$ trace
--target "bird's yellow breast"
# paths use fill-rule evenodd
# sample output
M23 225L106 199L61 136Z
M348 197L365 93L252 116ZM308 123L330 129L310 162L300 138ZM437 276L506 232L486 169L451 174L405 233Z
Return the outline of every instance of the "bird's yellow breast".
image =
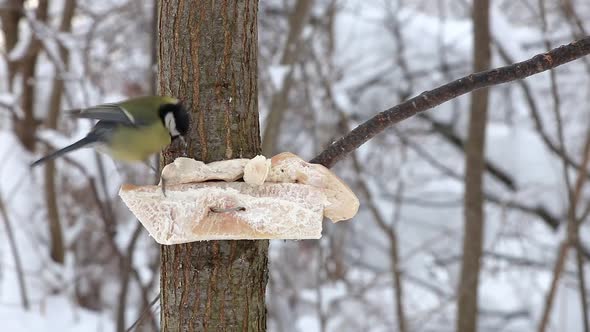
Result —
M116 130L111 140L108 152L113 158L124 161L144 161L153 154L158 153L164 148L171 143L171 136L167 130L159 121L149 126L135 128L133 127L123 127Z

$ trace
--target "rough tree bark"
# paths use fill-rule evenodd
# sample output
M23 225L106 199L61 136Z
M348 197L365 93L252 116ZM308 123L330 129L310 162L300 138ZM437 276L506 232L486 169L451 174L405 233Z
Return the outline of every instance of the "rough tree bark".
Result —
M234 1L162 0L159 4L158 24L159 28L159 94L176 96L184 101L192 113L192 123L187 148L174 144L163 153L163 164L171 163L175 157L184 155L208 162L223 159L255 156L260 150L260 140L257 105L257 21L258 1ZM161 322L163 331L264 331L266 327L265 289L268 276L267 265L268 241L211 241L161 247Z
M464 209L464 224L463 255L458 296L457 321L457 332L477 332L478 294L479 277L483 245L484 219L484 206L483 177L485 170L485 141L488 105L488 89L482 89L473 92L471 99L471 105L468 134L466 146ZM473 65L475 73L489 68L490 60L489 4L489 0L474 1L473 12L474 37L473 58Z

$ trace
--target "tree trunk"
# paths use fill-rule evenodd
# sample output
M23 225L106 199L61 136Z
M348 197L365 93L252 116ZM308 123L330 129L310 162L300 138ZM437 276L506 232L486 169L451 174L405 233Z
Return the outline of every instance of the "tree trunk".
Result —
M65 254L65 250L56 194L55 171L55 162L52 159L45 164L45 188L44 186L46 200L50 239L50 256L52 260L60 264L64 264ZM55 65L55 76L51 89L49 101L49 111L46 120L47 128L56 130L58 126L58 120L61 107L62 96L64 92L64 80L62 76L66 73L62 71ZM60 25L60 33L68 33L71 31L71 24L76 6L76 0L66 0L64 4L62 18ZM69 65L69 52L63 45L59 45L59 51L60 57L66 67Z
M18 24L22 16L22 9L24 0L7 0L0 7L0 20L2 24L2 31L4 38L6 52L10 53L18 42L19 34ZM13 79L16 72L15 63L14 61L8 61L8 90L12 91L13 87L12 86Z
M36 99L36 67L39 54L42 49L42 43L38 36L33 31L33 35L25 56L20 61L20 71L22 75L22 102L23 118L15 122L15 131L24 148L30 151L34 151L35 145L35 138L37 123L34 114ZM46 22L48 17L48 10L49 4L47 0L39 0L36 12L35 19L40 22Z
M171 163L175 158L183 155L207 162L230 158L253 157L260 151L260 140L257 104L257 21L258 1L234 1L162 0L159 4L159 86L161 94L175 96L183 100L191 111L192 121L186 151L178 144L174 144L163 153L163 164ZM266 327L265 290L268 276L267 263L268 241L209 241L161 247L161 322L163 331L264 331Z
M288 105L288 98L294 83L294 65L301 50L300 44L301 35L307 21L313 5L313 0L298 0L295 5L293 10L289 17L289 32L285 44L280 64L289 67L288 71L283 80L282 84L271 98L270 110L263 136L262 148L264 155L272 155L278 142L281 124Z
M468 135L466 146L464 214L464 225L463 256L460 281L458 292L457 331L464 332L477 332L478 294L478 287L483 243L484 217L483 176L485 168L485 142L487 115L488 89L481 89L472 93ZM489 4L489 0L474 1L473 13L474 35L474 49L473 53L474 65L474 73L488 69L490 62Z

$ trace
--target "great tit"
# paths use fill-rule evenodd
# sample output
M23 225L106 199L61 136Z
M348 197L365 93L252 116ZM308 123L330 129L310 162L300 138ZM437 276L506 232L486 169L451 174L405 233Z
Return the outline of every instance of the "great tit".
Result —
M99 120L88 134L80 140L68 146L54 152L32 163L31 168L80 148L89 146L107 154L118 160L125 161L146 161L149 156L159 152L173 141L186 135L189 129L189 115L186 109L180 101L171 97L147 96L127 100L116 103L104 104L86 108L74 110L67 112L73 117Z

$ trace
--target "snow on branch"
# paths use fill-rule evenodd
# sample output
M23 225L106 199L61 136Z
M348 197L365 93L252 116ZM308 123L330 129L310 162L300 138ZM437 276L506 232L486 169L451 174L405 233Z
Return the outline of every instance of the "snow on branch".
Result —
M536 55L530 59L510 65L473 74L466 76L431 90L423 92L419 95L379 113L367 121L363 123L335 142L309 162L323 165L329 168L366 142L389 127L410 117L430 109L464 94L480 89L525 78L559 66L590 54L590 36L584 38L551 50L545 53Z

